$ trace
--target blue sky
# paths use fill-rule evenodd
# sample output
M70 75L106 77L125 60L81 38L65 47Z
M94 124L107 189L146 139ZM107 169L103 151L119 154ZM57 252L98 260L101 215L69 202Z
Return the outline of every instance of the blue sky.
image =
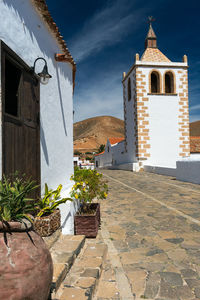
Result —
M60 30L77 65L76 84L74 98L74 109L75 113L74 118L75 122L88 118L101 115L110 115L123 119L122 76L122 71L128 71L134 62L135 53L142 55L144 48L144 43L148 28L147 17L153 15L156 20L152 25L157 36L158 48L172 61L181 61L184 54L188 55L189 67L189 90L190 122L200 120L200 3L198 0L183 1L175 0L87 0L84 1L80 0L69 1L63 0L56 1L52 0L46 0L50 11Z

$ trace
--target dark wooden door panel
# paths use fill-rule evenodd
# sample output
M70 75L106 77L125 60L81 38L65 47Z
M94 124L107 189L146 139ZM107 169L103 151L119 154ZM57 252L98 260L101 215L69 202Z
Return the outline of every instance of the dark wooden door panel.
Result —
M3 119L3 172L6 176L12 174L16 171L20 174L26 174L27 178L31 178L40 184L40 129L39 125L40 103L40 94L39 83L36 77L31 72L18 57L9 51L9 57L3 47L2 56L2 71ZM14 86L14 91L10 92L12 85L8 79L13 79L14 74L16 74L17 82ZM32 196L36 196L40 194L40 188ZM15 109L10 108L13 102ZM17 61L15 66L15 60Z

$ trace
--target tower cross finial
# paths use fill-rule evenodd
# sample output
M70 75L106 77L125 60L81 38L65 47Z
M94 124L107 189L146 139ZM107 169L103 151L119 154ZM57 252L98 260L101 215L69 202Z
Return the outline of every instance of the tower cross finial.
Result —
M149 16L148 18L148 22L151 26L152 22L156 21L154 20L156 19L152 17L154 16Z
M148 18L149 28L145 41L145 48L157 48L157 39L154 31L152 27L152 22L156 20L152 17L154 16L149 16Z

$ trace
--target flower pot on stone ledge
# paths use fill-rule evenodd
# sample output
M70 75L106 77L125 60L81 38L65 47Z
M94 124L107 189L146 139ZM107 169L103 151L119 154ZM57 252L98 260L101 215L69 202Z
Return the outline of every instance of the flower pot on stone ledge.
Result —
M58 208L59 205L66 202L67 201L72 201L72 199L70 198L61 198L60 195L62 187L61 183L55 190L49 189L48 185L46 183L45 185L45 192L43 196L39 199L37 201L35 209L37 211L34 222L34 229L40 236L45 237L52 235L61 225L61 220L60 211Z
M100 223L100 203L92 203L93 200L97 201L99 200L106 199L108 190L107 182L103 179L103 175L97 172L97 170L91 170L75 168L74 171L74 175L71 176L71 178L75 183L72 188L70 195L74 198L78 200L80 204L80 209L76 214L74 220L74 224L75 234L81 234L87 237L96 237Z
M56 230L60 228L61 224L61 220L60 211L61 210L57 209L52 213L48 215L39 217L35 217L34 222L34 229L40 236L45 237L52 235Z
M74 217L74 229L75 235L84 235L89 238L95 238L97 235L100 224L100 204L98 203L88 203L87 205L86 203L87 209L87 211L91 211L91 213L85 213L80 210L78 211Z
M0 272L1 276L0 285L0 299L4 299L9 300L13 299L17 300L28 299L34 300L43 299L48 299L52 280L53 266L50 253L43 239L34 231L30 222L26 220L22 222L0 222Z

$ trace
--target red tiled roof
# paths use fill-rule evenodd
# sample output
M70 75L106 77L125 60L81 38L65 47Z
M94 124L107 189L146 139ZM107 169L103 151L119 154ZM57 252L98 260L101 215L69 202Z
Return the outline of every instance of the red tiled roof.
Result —
M104 150L103 152L96 154L93 156L98 156L106 152Z
M112 138L108 138L111 145L117 144L118 143L124 140L124 138L122 138L116 137L118 138L113 137Z
M200 136L191 136L190 139L190 153L200 153Z
M63 52L63 54L56 54L56 55L55 59L58 61L63 61L71 63L71 64L73 68L73 86L74 88L75 82L76 64L71 55L64 40L62 35L61 34L48 9L48 7L45 0L32 0L33 5L35 6L38 12L42 18L48 26L50 30L53 34L57 40ZM60 58L62 55L62 60L60 60Z

